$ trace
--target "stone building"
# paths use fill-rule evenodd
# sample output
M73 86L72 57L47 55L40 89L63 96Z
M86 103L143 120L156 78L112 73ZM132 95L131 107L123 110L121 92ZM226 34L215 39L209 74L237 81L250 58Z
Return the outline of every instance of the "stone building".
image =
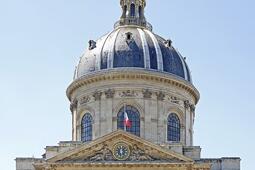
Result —
M121 170L129 169L144 170L150 169L169 170L240 170L240 158L204 159L200 157L201 147L193 145L193 128L195 113L195 107L199 100L199 91L194 87L189 69L184 57L173 47L171 40L167 40L152 32L152 27L146 20L144 13L146 0L120 0L122 11L120 19L114 26L114 30L95 41L90 40L88 48L81 58L75 70L73 81L67 89L67 96L71 103L72 121L72 141L66 142L61 142L56 146L47 146L42 158L16 158L16 170L100 170L104 169ZM129 127L124 123L126 118L132 123Z

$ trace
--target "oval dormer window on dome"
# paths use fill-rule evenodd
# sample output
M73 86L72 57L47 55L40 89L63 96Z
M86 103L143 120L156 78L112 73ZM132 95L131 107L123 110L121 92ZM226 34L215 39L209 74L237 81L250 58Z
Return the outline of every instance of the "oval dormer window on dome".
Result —
M89 43L89 50L91 50L95 48L96 48L96 42L92 40L90 40Z
M127 32L126 35L126 39L127 41L131 41L132 39L132 33L131 32Z
M127 44L129 44L133 41L132 34L133 33L130 32L126 33L126 40Z

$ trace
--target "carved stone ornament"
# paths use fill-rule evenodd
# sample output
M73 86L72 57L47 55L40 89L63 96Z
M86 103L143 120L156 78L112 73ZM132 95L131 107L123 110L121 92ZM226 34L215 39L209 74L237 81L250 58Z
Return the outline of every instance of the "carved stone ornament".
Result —
M150 161L157 160L157 158L152 158L154 157L150 156L150 151L149 149L141 150L140 147L139 149L137 145L134 145L132 149L132 151L130 157L130 161Z
M121 96L122 97L135 97L136 95L135 91L127 90L128 91L124 91L120 94Z
M90 101L90 97L89 96L85 96L81 98L79 102L80 104L84 104L89 102Z
M105 91L106 98L113 98L115 93L116 92L112 89L108 89L110 90Z
M93 95L93 96L95 100L96 101L100 100L102 95L102 92L95 92Z
M157 97L158 100L163 101L165 97L165 94L162 92L158 92L160 93L156 93Z
M146 98L151 98L152 96L152 92L147 89L143 91L143 97Z
M190 106L190 104L188 100L185 100L184 102L184 106L187 110Z
M171 96L170 99L171 102L176 104L180 104L180 100L176 97Z
M61 164L74 164L76 163L86 165L90 165L86 163L90 163L96 165L101 164L103 166L107 164L115 163L120 165L125 162L130 163L137 163L142 162L147 163L151 162L160 163L193 163L191 159L180 155L176 154L170 150L167 150L159 146L149 142L141 138L136 137L120 130L96 140L87 145L83 145L67 152L61 153L55 157L48 159L47 162Z
M77 108L77 104L78 104L77 100L75 100L71 102L70 106L70 110L73 111L73 109Z
M190 105L191 112L195 112L195 105Z
M95 152L94 153L94 154L86 158L84 161L94 162L107 161L121 161L117 159L116 159L113 154L114 151L110 149L109 148L107 144L104 144L102 147ZM134 146L130 147L130 154L126 160L127 161L155 161L160 159L152 156L151 157L150 151L151 153L150 149L146 148L144 150L140 149L137 145L132 145Z
M103 147L97 151L96 152L93 156L91 156L87 159L90 159L88 160L93 162L100 161L113 161L114 159L112 152L108 147L106 144L104 145L103 146Z

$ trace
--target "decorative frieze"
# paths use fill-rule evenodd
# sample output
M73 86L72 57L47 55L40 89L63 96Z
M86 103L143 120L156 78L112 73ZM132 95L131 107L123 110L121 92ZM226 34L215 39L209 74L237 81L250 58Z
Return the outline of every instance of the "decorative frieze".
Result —
M158 78L158 77L157 73L153 74L139 70L131 70L127 72L121 72L115 73L115 70L111 71L107 70L107 72L100 72L100 74L93 74L93 76L88 79L86 76L72 83L67 90L67 94L70 99L76 89L86 85L92 84L99 84L103 81L111 80L112 81L116 80L117 81L125 80L144 81L150 81L156 83L160 83L165 86L169 86L183 90L189 93L195 99L194 103L197 103L199 99L199 93L191 84L187 83L184 80L183 82L178 80L178 82L174 77L170 77L172 76Z
M135 91L131 90L128 90L124 91L121 93L120 94L121 97L136 97L137 95L137 93Z
M146 89L147 90L143 90L143 97L149 99L152 97L152 92L150 90Z
M163 101L165 97L165 94L162 92L158 92L160 93L156 93L157 99L161 101Z
M109 147L107 144L104 144L101 148L96 151L90 156L83 161L87 161L96 162L101 161L117 161L114 155L115 154L114 149L110 148ZM150 155L151 151L151 149L150 148L146 148L143 150L139 148L135 143L131 148L130 146L131 150L130 155L129 154L127 160L130 161L154 161L159 159Z
M101 92L98 91L94 93L93 96L95 100L96 101L101 100L102 92Z
M114 97L115 91L116 90L111 89L107 89L109 90L105 91L105 95L107 99L112 98Z
M172 103L180 105L180 99L176 98L178 97L171 96L169 98L168 96L168 100Z
M81 98L79 102L81 105L84 104L88 103L90 101L90 97L89 96L85 96Z

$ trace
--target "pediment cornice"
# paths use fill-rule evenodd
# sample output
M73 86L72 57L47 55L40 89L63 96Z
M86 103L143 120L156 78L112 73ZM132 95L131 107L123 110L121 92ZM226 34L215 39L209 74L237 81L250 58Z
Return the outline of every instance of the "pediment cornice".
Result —
M163 148L158 145L154 144L143 139L139 137L132 135L121 130L119 130L95 140L88 144L84 144L74 149L58 155L54 157L47 160L47 162L52 163L81 163L88 162L86 163L101 162L106 162L104 161L111 162L120 161L116 159L114 152L114 146L119 143L123 143L128 146L129 150L130 150L130 154L126 160L120 162L144 162L148 161L153 162L181 163L189 163L193 162L193 160L182 155L174 152L168 149Z

